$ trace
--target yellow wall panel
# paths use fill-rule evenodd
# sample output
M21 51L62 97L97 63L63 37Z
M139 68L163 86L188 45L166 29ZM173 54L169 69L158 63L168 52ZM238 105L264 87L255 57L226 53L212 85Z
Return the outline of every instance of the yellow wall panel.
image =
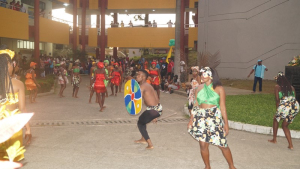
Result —
M88 46L95 47L97 47L97 37L98 29L96 28L89 28L88 39Z
M57 0L64 3L68 3L69 4L70 3L69 0Z
M28 40L29 38L29 31L28 18L28 14L12 10L0 7L0 19L1 23L0 30L0 37L4 37L17 39L21 39Z
M188 43L188 47L190 48L194 47L194 41L198 41L198 27L193 27L195 28L189 28L189 32Z
M171 39L175 39L175 28L146 28L148 27L142 28L144 27L138 28L132 28L128 27L130 28L108 28L108 34L107 39L108 47L133 47L142 48L147 47L152 48L165 48L169 47L169 40Z
M198 2L198 0L190 0L189 3L189 8L195 8L195 2Z
M159 9L166 8L164 9L171 8L176 8L176 0L108 0L108 9Z
M59 44L69 44L69 25L59 22L54 21L44 18L40 17L40 25L39 23L40 29L40 41L43 42L47 42Z
M99 9L98 6L98 0L89 0L89 9Z

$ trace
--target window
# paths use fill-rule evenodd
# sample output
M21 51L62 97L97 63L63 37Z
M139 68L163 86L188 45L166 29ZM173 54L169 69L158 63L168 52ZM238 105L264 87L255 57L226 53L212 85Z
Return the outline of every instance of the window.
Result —
M22 49L34 49L34 42L19 40L17 42L17 48ZM40 50L44 50L45 48L45 44L43 43L39 43L39 48Z
M21 3L27 4L27 5L35 7L34 6L34 1L32 0L21 0ZM46 5L45 2L40 1L39 4L39 8L42 9L46 9Z

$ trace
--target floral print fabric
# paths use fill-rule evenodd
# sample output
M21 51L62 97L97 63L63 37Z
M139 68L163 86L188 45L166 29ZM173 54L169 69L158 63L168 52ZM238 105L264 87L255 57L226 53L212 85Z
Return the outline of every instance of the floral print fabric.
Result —
M225 134L222 117L220 109L216 106L211 108L206 109L200 108L196 105L192 110L192 114L196 114L194 116L192 127L188 129L188 131L191 135L194 138L198 141L206 142L214 145L224 147L228 147L227 140Z
M276 113L275 117L278 122L282 119L286 120L288 123L292 123L293 121L293 120L298 113L299 111L299 104L295 98L294 96L290 96L286 97L283 97L280 101L279 105L277 109L277 113Z
M78 76L73 76L72 81L72 86L74 86L79 87L80 81L80 77Z

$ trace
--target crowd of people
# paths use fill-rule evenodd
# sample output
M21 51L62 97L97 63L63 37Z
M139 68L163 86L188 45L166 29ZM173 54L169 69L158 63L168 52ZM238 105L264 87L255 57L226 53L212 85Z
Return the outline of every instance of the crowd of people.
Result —
M124 27L125 25L123 21L121 21L120 25L119 22L117 22L111 21L111 27L117 27L121 26L119 27ZM149 22L145 24L145 27L157 27L157 23L154 19L152 23L150 22L152 21L147 21ZM166 24L169 26L167 27L172 27L173 25L172 21L170 19ZM129 27L133 27L133 24L131 20L130 21L128 24Z
M7 0L0 0L0 6L6 8L8 8L13 10L18 11L25 13L26 13L26 9L21 1L17 1L16 3L16 0L11 1L8 5L8 3Z

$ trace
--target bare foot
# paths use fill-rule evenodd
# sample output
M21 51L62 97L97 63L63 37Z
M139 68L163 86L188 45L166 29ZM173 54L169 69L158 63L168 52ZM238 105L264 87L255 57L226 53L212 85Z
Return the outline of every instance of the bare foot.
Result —
M113 93L110 95L108 96L113 96L114 94Z
M102 107L100 110L100 112L102 112L104 108Z
M60 95L59 97L61 98L64 97Z
M276 144L277 142L278 141L271 139L273 140L267 140L270 142Z
M134 142L138 144L146 144L148 143L144 140L140 139L141 140L135 140Z
M117 96L117 94L114 95Z
M293 146L288 146L288 149L293 150Z
M75 98L80 98L77 96L75 96Z
M91 104L91 101L89 101L89 104Z
M66 96L62 95L60 96L64 97Z
M151 146L147 146L146 148L147 150L151 150L155 147Z

